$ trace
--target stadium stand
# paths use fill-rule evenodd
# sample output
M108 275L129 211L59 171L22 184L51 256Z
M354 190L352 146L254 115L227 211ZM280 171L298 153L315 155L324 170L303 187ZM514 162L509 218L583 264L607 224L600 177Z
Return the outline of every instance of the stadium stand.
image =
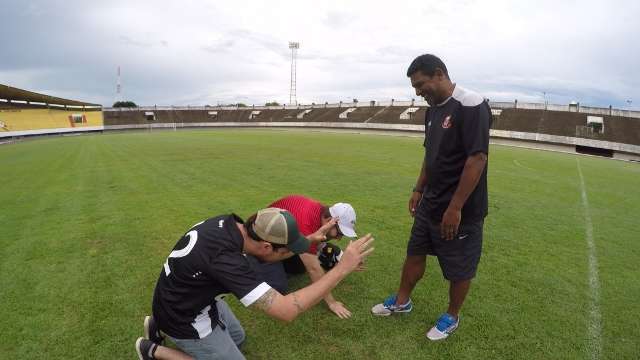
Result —
M135 109L109 109L104 112L104 125L145 124L149 123L142 114L146 111L152 110L156 116L155 123L182 123L186 125L190 123L222 122L226 123L233 122L320 122L377 123L422 125L425 112L425 108L420 108L407 119L401 120L399 115L406 109L402 107L381 106L365 107L319 107L311 109L283 109L265 108L255 109L251 108L227 109L212 109L191 110L187 109L159 110L153 108ZM348 109L352 109L345 118L340 118L339 114L343 113ZM250 117L252 111L260 111L260 113ZM304 114L302 118L299 118L300 114ZM215 115L209 114L215 111Z
M499 116L494 117L493 129L573 137L579 137L627 144L640 145L640 119L618 116L600 115L603 120L603 129L601 133L581 130L587 127L587 120L588 114L565 111L532 110L526 109L504 109Z
M15 136L24 136L63 132L97 131L103 129L102 105L88 103L41 94L0 84L0 137Z
M339 114L346 110L345 108L322 108L318 109L315 109L305 117L304 122L337 122L346 121L346 119L339 119ZM290 119L290 121L299 121L295 119Z
M347 114L346 119L339 119L339 120L351 122L367 122L377 114L381 110L385 109L382 107L358 107L353 111Z
M102 108L98 105L44 95L6 86L0 84L0 137L53 133L87 130L115 130L154 127L163 128L223 126L272 126L288 126L329 127L410 131L422 131L427 104L423 101L356 102L329 104L236 107L230 106L179 107L169 106L160 106L133 108ZM491 137L518 141L560 144L580 152L585 149L599 155L601 149L605 149L604 153L611 155L615 152L629 154L640 159L640 112L608 108L584 107L577 103L563 105L492 102L493 121Z
M312 109L290 109L267 107L257 108L198 108L185 108L157 109L151 108L129 109L106 109L103 114L105 126L116 125L160 123L180 123L186 126L190 123L283 122L366 123L424 125L425 106L378 106L354 107L342 104L342 107L325 107L319 106ZM578 137L636 145L640 145L640 119L625 116L599 115L603 120L603 131L599 133L587 128L587 114L579 112L532 109L507 108L495 111L498 115L494 115L493 129L571 137ZM156 120L148 121L143 112L150 110L154 112ZM352 109L345 118L340 118L348 109ZM297 116L304 114L302 120ZM252 117L252 112L256 112Z
M356 108L351 107L344 110L339 114L338 118L341 119L345 119L345 120L349 118L349 114L356 110Z
M244 107L152 107L133 109L104 109L104 122L106 129L116 125L135 127L148 126L156 127L223 126L247 127L254 123L258 126L286 126L329 127L410 131L422 131L427 105L424 101L392 101L388 102L344 103L296 106ZM625 154L619 158L640 159L640 113L626 110L582 107L578 104L558 105L511 103L491 103L494 120L492 127L492 137L499 139L511 139L517 142L532 142L564 145L565 151L587 152L593 154L618 157L613 154ZM144 119L143 113L150 110L154 111L156 120L151 122Z
M368 122L371 123L398 124L407 124L424 125L424 115L426 110L424 108L419 110L409 119L401 119L400 116L408 107L390 107L392 106L383 108L381 112L376 112L371 118Z
M312 111L312 109L308 109L304 110L297 115L296 114L296 118L302 120L305 116L306 115Z
M293 109L269 109L265 110L261 110L261 114L254 121L267 122L290 121L302 121L297 118L297 116L300 111L301 110ZM308 117L305 117L304 121L308 121Z

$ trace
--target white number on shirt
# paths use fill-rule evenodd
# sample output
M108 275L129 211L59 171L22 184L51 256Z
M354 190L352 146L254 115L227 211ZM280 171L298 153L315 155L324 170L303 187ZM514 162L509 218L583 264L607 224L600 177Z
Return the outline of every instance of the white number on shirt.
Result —
M171 272L168 262L169 258L178 258L183 257L189 254L195 245L198 238L198 234L196 230L192 230L187 233L184 237L189 237L189 241L186 247L182 249L172 251L167 259L164 264L164 269L167 277Z

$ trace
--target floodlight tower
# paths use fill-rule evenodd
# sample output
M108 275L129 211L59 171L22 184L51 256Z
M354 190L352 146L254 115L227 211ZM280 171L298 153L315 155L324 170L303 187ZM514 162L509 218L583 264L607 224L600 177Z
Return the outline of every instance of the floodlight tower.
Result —
M296 92L296 67L297 51L299 48L299 42L289 42L289 47L291 50L291 69L290 92L290 105L297 105Z

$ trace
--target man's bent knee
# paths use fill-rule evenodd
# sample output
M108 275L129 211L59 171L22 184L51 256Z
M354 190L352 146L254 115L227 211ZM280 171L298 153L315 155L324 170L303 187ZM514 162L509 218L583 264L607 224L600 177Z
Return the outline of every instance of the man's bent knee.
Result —
M231 334L232 338L233 339L235 344L239 347L243 344L246 338L246 334L243 328L241 326L240 328L235 330L233 334Z

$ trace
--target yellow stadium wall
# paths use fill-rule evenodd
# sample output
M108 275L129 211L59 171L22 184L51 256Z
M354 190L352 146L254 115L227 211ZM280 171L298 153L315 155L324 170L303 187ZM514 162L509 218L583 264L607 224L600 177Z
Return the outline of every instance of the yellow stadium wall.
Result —
M0 132L45 129L70 128L78 128L98 126L103 126L103 116L102 111L83 111L82 109L74 110L32 109L0 109ZM84 115L84 122L80 123L74 123L68 118L72 115Z

